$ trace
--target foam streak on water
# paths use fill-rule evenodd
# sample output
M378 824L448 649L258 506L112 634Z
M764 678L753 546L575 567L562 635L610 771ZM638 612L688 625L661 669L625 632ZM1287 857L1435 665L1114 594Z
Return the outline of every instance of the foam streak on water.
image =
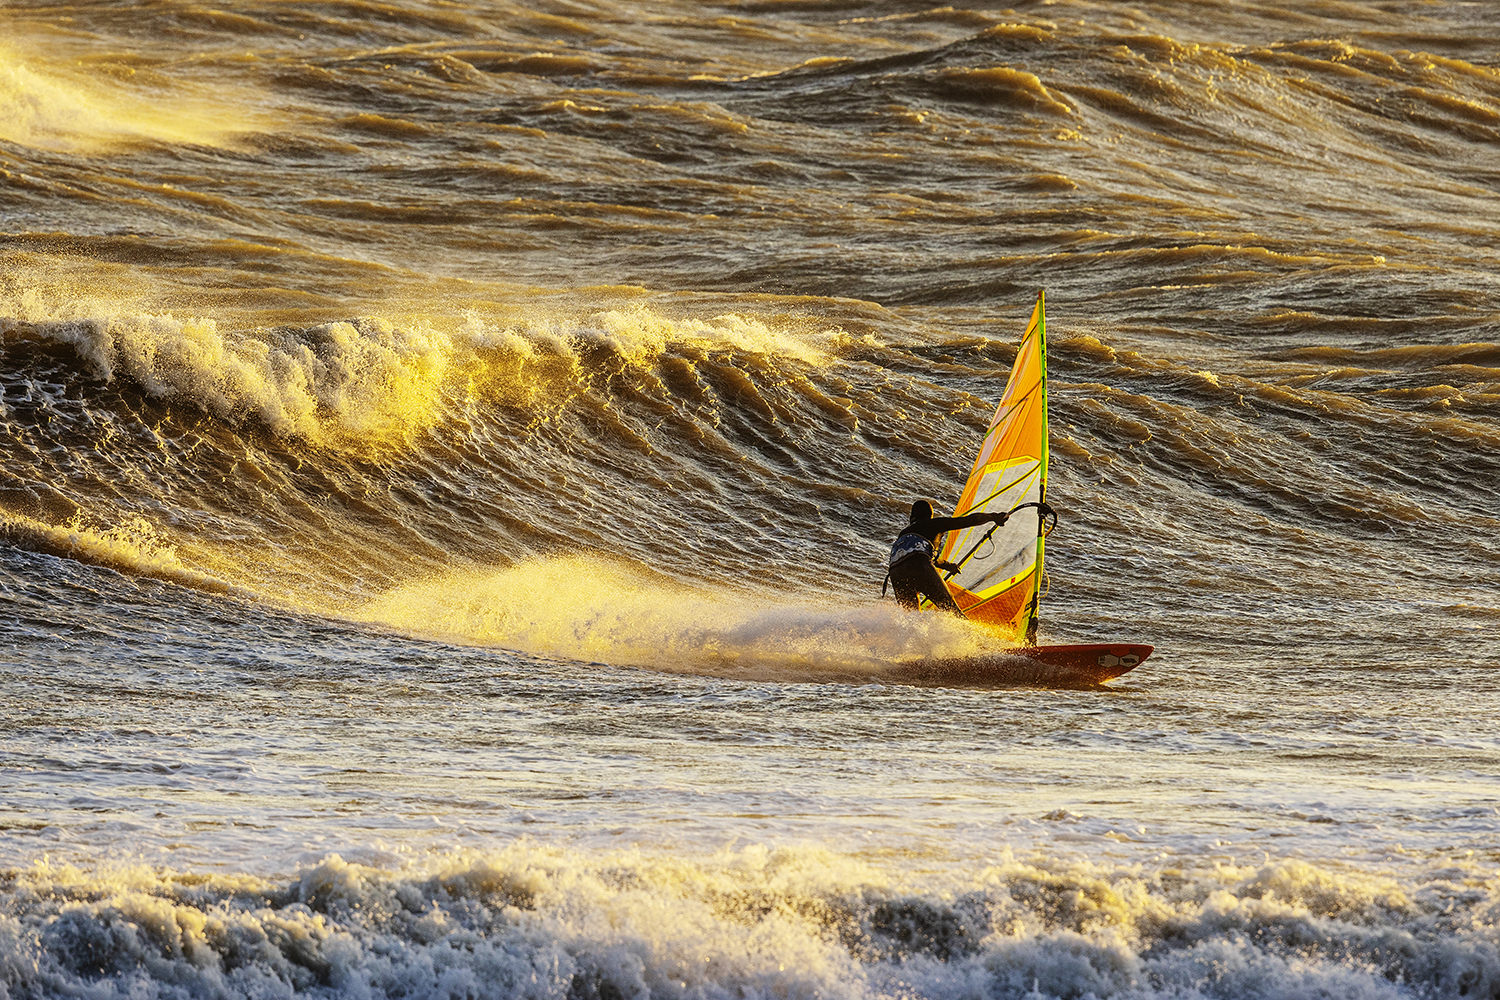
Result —
M873 3L246 3L222 10L172 0L147 6L0 4L0 982L0 997L651 998L1500 998L1500 691L1492 677L1500 646L1500 23L1487 3L1024 3L1010 9ZM914 663L980 654L1008 663L994 636L946 616L904 614L880 590L884 554L913 497L954 502L1040 287L1049 302L1052 481L1044 641L1150 641L1147 664L1099 689L1033 670L988 686L909 686Z

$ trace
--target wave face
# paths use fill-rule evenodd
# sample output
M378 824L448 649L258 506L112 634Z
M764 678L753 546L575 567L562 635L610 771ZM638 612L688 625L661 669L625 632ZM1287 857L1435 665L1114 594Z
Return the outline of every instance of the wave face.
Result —
M1495 891L1500 627L1500 22L1490 4L1022 3L1006 9L883 2L248 2L222 10L168 0L146 6L10 5L0 46L0 747L0 997L652 997L1500 997ZM913 664L999 654L993 636L954 618L904 614L880 591L887 549L915 497L955 502L1039 288L1048 293L1053 506L1042 640L1154 642L1153 658L1102 690L1041 679L993 690L904 686Z

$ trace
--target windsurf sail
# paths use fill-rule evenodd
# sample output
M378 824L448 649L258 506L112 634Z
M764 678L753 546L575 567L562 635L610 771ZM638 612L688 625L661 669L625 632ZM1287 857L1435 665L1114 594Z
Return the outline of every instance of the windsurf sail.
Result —
M938 558L963 565L948 581L955 600L968 617L1011 634L1017 643L1033 644L1042 580L1045 536L1043 506L1016 510L1024 505L1045 503L1048 456L1048 418L1044 292L1039 294L1005 387L955 511L955 516L978 512L1015 512L1004 526L982 525L948 533Z

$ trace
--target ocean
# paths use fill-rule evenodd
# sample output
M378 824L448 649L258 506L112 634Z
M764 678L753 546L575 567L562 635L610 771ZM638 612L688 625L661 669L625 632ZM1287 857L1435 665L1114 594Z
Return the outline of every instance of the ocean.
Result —
M1488 0L1023 0L1003 9L880 0L247 0L233 5L6 0L0 17L0 999L1017 1000L1500 998L1500 7ZM955 505L1040 290L1048 306L1052 531L1040 641L1151 643L1154 656L1108 684L909 682L910 664L1004 652L993 631L941 614L904 612L881 589L887 551L914 498Z

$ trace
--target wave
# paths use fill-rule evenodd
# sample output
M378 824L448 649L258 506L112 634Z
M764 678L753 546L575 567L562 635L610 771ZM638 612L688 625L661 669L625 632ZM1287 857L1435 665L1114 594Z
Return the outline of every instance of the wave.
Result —
M727 672L781 667L868 676L913 655L956 656L950 636L921 636L835 614L796 622L789 605L838 593L841 607L864 608L878 592L884 546L913 494L948 502L967 471L963 440L978 441L1012 352L1002 337L938 333L866 304L733 296L711 306L624 294L602 303L580 292L550 300L427 305L405 315L258 327L15 293L0 324L6 465L0 488L11 543L218 589L225 586L330 613L544 654L659 666L663 647L692 669ZM1378 562L1402 588L1404 547L1443 526L1443 548L1489 516L1484 472L1493 443L1494 346L1481 342L1399 348L1279 347L1232 375L1119 339L1111 326L1081 327L1062 321L1053 336L1054 495L1075 560L1120 547L1119 528L1176 509L1179 529L1211 537L1224 518L1268 517L1293 540L1308 528L1348 541L1397 543ZM124 559L108 540L125 524L145 525L156 547ZM1111 586L1053 565L1077 598ZM705 593L755 594L741 606ZM1428 486L1413 488L1416 467L1427 468Z
M19 353L32 343L72 347L84 365L80 374L107 384L122 378L150 399L184 403L233 424L253 423L280 437L302 439L317 445L355 449L404 445L475 400L553 405L609 374L617 366L650 371L670 353L739 352L821 365L851 339L838 328L775 327L754 316L725 314L712 318L670 318L642 305L600 310L583 316L548 315L545 309L519 323L496 326L476 312L401 322L378 316L306 326L221 330L217 319L115 310L101 302L82 300L47 306L29 289L0 304L0 343Z
M638 302L590 310L534 308L510 320L475 310L273 327L226 328L214 320L105 308L85 300L48 308L23 294L0 321L0 418L11 463L0 477L0 508L15 514L12 541L57 552L56 534L103 538L131 519L148 521L167 550L192 553L203 576L266 595L298 594L324 612L451 565L501 565L545 552L599 548L669 570L742 571L748 558L758 579L777 572L785 542L750 522L765 503L752 493L798 479L806 496L847 499L860 489L809 472L841 440L863 450L864 413L876 430L891 419L872 404L879 385L856 388L827 373L845 353L877 350L869 336L807 314L773 318L742 312L673 316ZM726 547L728 566L701 557L717 543L709 530L730 523L745 529ZM316 581L358 580L354 595ZM68 550L116 565L90 547ZM619 530L600 535L599 523L617 523ZM644 536L625 525L654 524Z
M1468 998L1500 995L1495 885L1439 869L1406 887L1389 877L1283 859L1256 869L1117 869L1105 863L1042 858L1011 860L913 885L856 860L816 849L747 847L698 860L616 852L592 854L522 842L492 853L450 856L404 871L375 856L349 861L332 854L289 880L122 869L92 874L44 863L5 875L0 932L0 981L10 996L263 997L282 996L588 998L840 997L1194 998Z
M47 524L23 515L0 510L0 540L19 547L113 569L135 576L164 580L211 593L249 595L210 573L191 568L179 559L176 547L164 541L155 527L140 516L128 516L119 524L101 528L85 525L79 515L66 525Z
M0 140L49 151L94 153L145 144L227 147L243 144L250 133L271 128L268 114L254 110L262 97L252 89L219 81L210 88L193 85L160 70L154 61L119 54L102 64L93 60L57 58L70 44L55 36L0 43Z
M4 323L0 329L6 336L69 345L79 353L89 376L109 384L117 377L127 379L150 399L180 401L232 423L257 422L278 436L303 438L321 444L408 441L415 430L434 423L439 400L438 385L446 373L447 345L441 337L375 320L325 324L298 331L266 331L259 335L225 337L212 319L178 319L169 313L30 323Z

